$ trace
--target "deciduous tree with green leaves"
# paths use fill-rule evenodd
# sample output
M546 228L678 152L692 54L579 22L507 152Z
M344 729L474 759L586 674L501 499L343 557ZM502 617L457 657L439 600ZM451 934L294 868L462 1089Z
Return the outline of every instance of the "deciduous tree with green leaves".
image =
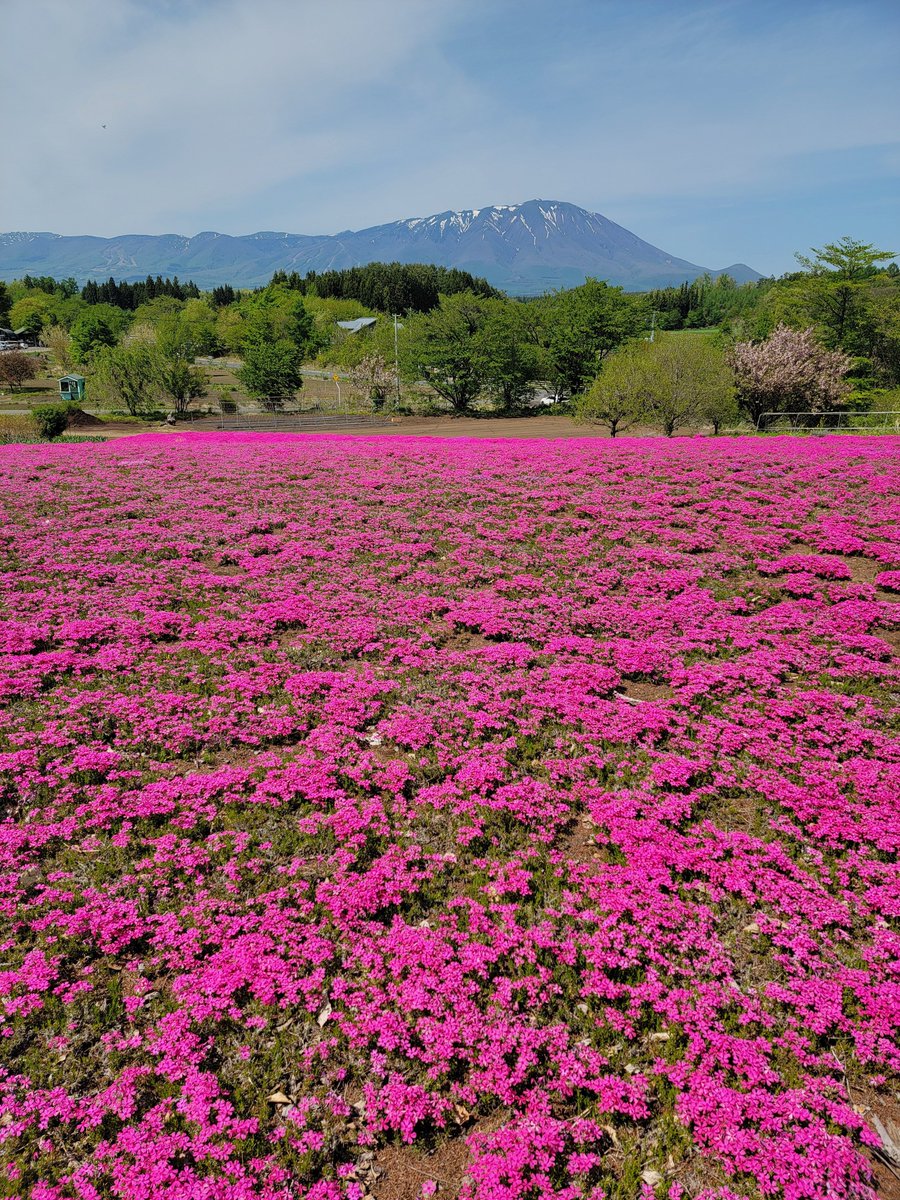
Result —
M830 276L834 279L857 282L877 274L882 265L896 257L896 252L877 249L873 243L864 243L846 235L835 243L826 244L822 249L811 249L812 257L796 253L795 258L810 274Z
M95 380L100 390L111 404L123 404L128 413L135 416L145 413L158 393L158 381L152 343L145 340L136 339L117 345L100 346L94 353Z
M811 251L811 256L795 255L803 270L773 289L768 299L773 321L797 328L815 327L820 339L827 349L840 350L858 357L872 357L874 348L873 302L879 291L875 283L882 265L894 257L893 253L845 236L837 242Z
M187 412L192 401L206 394L208 379L205 370L194 365L198 346L196 329L190 325L183 311L178 310L165 315L157 323L152 357L157 380L163 392L172 402L175 414L181 416Z
M20 299L12 305L10 312L10 321L13 329L23 328L30 336L37 337L45 327L49 325L52 319L53 297L39 289Z
M265 407L273 411L284 406L285 402L293 398L302 385L301 363L302 357L296 345L286 339L272 340L261 338L245 345L243 364L235 373L248 394L263 403Z
M650 375L646 342L631 342L608 357L600 373L585 393L575 400L574 409L576 419L582 422L604 426L613 437L640 422L646 413Z
M243 301L240 306L243 323L237 334L237 344L241 351L251 343L287 341L294 346L302 361L314 354L317 348L317 340L312 316L304 303L302 295L283 284L271 285Z
M613 436L634 423L656 425L669 437L678 429L697 422L727 403L732 387L732 380L722 352L707 336L685 333L671 333L659 335L654 342L638 341L628 344L609 358L597 379L582 399L575 404L580 419L605 424Z
M69 372L75 365L71 337L64 327L60 325L55 325L44 331L41 339L43 344L49 348L53 356L55 364L62 372Z
M70 331L72 352L77 362L83 364L90 363L94 355L103 347L114 347L118 339L115 330L105 314L98 311L99 306L87 308L76 320Z
M553 295L540 303L541 375L560 399L581 393L597 375L605 358L626 341L639 334L646 324L646 301L628 296L622 290L595 279L588 279L584 285Z
M498 408L505 412L515 411L533 392L535 381L539 378L540 361L531 307L504 299L488 299L483 302L484 319L474 338L474 351L482 366L485 391Z
M425 379L437 393L449 402L455 414L460 415L467 413L484 388L486 379L485 363L477 338L488 317L485 299L470 292L441 297L438 307L429 312L411 317L405 323L401 357L401 371L410 380Z
M715 406L723 403L733 388L733 381L722 350L707 336L687 333L662 334L654 343L645 343L648 366L648 374L645 410L650 422L659 426L667 436L672 436L677 429L694 423L703 418Z

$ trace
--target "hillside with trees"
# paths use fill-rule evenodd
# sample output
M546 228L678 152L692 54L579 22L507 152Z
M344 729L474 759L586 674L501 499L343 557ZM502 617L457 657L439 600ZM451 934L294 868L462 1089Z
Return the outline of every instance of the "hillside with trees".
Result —
M247 291L224 283L205 293L190 282L158 277L135 283L89 281L80 290L73 279L27 276L0 289L0 307L10 325L42 341L59 375L76 368L88 377L90 395L134 415L164 407L180 418L208 393L207 363L229 358L245 396L268 409L295 405L311 364L346 380L359 400L378 410L388 406L466 414L489 411L507 415L527 411L535 398L619 434L632 427L671 433L689 427L734 428L739 421L760 425L766 413L900 410L900 272L890 253L848 237L798 257L798 270L782 277L741 284L722 274L640 294L597 280L528 300L512 299L464 270L391 263L302 275L277 271L267 286ZM22 384L21 367L11 360L1 376L11 388Z

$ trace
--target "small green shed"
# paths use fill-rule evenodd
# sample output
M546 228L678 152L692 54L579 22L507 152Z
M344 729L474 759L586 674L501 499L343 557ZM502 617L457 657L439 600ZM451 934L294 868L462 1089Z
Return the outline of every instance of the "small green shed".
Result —
M74 374L69 374L60 378L58 382L61 399L80 402L84 399L85 393L85 377Z

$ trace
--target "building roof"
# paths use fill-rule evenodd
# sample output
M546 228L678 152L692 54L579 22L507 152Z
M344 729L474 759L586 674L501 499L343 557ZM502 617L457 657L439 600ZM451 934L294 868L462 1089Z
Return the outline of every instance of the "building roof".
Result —
M360 317L353 320L341 321L336 322L338 326L351 332L357 332L376 323L376 317Z

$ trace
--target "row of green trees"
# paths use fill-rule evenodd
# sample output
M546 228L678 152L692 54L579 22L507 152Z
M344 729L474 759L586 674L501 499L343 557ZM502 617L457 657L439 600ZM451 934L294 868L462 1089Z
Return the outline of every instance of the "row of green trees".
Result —
M716 337L702 340L703 354L719 356L718 374L738 371L735 347L767 346L779 328L804 334L813 346L842 355L840 402L864 407L879 389L900 386L900 279L887 251L846 238L800 258L800 270L780 280L739 287L725 276L638 296L598 281L529 301L512 301L465 273L438 268L389 264L301 277L279 273L267 287L244 293L223 285L212 294L172 294L176 281L151 280L102 293L119 301L88 303L72 281L30 277L0 289L0 319L17 325L30 314L60 368L90 371L93 383L135 413L161 397L179 413L206 390L200 357L228 353L240 358L239 377L248 392L274 407L288 402L302 384L301 364L311 359L349 373L378 406L399 393L401 385L426 384L458 414L486 404L501 412L515 412L541 388L562 402L589 395L618 373L633 374L643 353L672 358L675 342L663 334L646 343L652 329L716 325ZM765 404L813 407L814 381L805 367L798 383L769 394ZM390 289L407 288L407 313L399 324L359 297L379 293L394 312L405 307ZM344 332L336 322L369 315L379 317L368 331ZM733 398L752 419L756 402L731 379ZM136 287L156 293L132 310ZM702 352L683 331L684 354Z
M648 294L649 305L656 317L656 325L663 330L701 329L726 326L737 319L746 319L763 305L766 295L776 282L770 278L739 286L730 275L724 274L714 278L706 274L692 281L686 281L677 287L670 287L653 291Z
M79 319L70 336L74 356L91 370L94 388L102 395L136 415L154 407L161 399L167 402L176 416L185 415L193 401L207 394L208 373L196 360L208 351L208 333L188 303L181 309L161 311L157 319L134 328L118 340L91 315ZM236 373L248 392L272 406L281 405L301 388L301 364L315 351L317 344L313 319L301 297L280 286L262 290L246 301L239 325L240 336L233 342L243 361Z
M804 269L776 286L738 288L726 278L672 289L689 303L706 303L709 295L729 298L730 316L720 322L714 337L647 335L647 328L665 324L654 320L659 293L632 297L596 281L530 304L485 300L470 294L444 299L435 311L411 319L398 348L399 369L408 379L423 378L459 412L465 412L481 399L509 412L529 396L539 380L561 399L579 397L576 409L583 418L606 423L612 434L637 423L654 424L669 433L686 424L701 422L717 428L742 416L755 424L768 412L795 410L823 411L851 404L863 410L876 400L879 388L900 385L900 290L897 271L882 268L890 254L848 238L800 259ZM384 376L377 368L389 362L389 329L370 335L364 360L369 377ZM331 356L351 367L364 342L356 336Z
M853 389L847 377L853 361L841 351L827 349L818 341L812 328L799 331L780 324L763 342L741 342L725 348L721 340L704 333L662 333L652 341L634 341L622 347L610 359L588 390L576 400L575 413L582 421L604 425L613 437L636 425L655 426L670 437L683 426L710 425L717 434L724 425L735 425L741 416L760 428L766 428L769 414L807 412L812 419L823 413L840 411Z
M318 310L317 301L346 301L353 312L407 313L435 308L441 296L471 291L480 296L496 297L500 295L488 282L465 271L427 264L375 263L339 271L299 273L276 272L267 288L240 291L225 283L204 295L192 281L148 276L143 281L89 280L80 290L74 277L58 280L52 277L28 275L8 286L0 280L0 324L9 323L35 337L58 325L69 331L90 310L95 310L117 334L130 324L144 324L160 311L171 311L171 302L198 301L194 313L203 313L208 327L207 342L211 351L235 349L228 337L230 321L217 322L221 309L240 307L251 297L274 286L289 290L308 298L313 312Z
M560 401L580 393L601 370L604 360L617 346L639 334L646 324L647 312L643 300L596 280L589 280L583 285L531 303L481 297L469 292L443 298L432 312L413 315L404 326L397 348L401 375L409 382L423 380L459 414L469 411L479 400L486 399L502 412L514 412L542 384Z
M152 329L145 327L132 336L117 343L99 345L90 355L94 388L116 406L123 405L131 415L138 415L167 401L175 415L185 415L193 401L207 394L208 377L204 369L196 365L197 347L191 328L180 313L173 313Z

